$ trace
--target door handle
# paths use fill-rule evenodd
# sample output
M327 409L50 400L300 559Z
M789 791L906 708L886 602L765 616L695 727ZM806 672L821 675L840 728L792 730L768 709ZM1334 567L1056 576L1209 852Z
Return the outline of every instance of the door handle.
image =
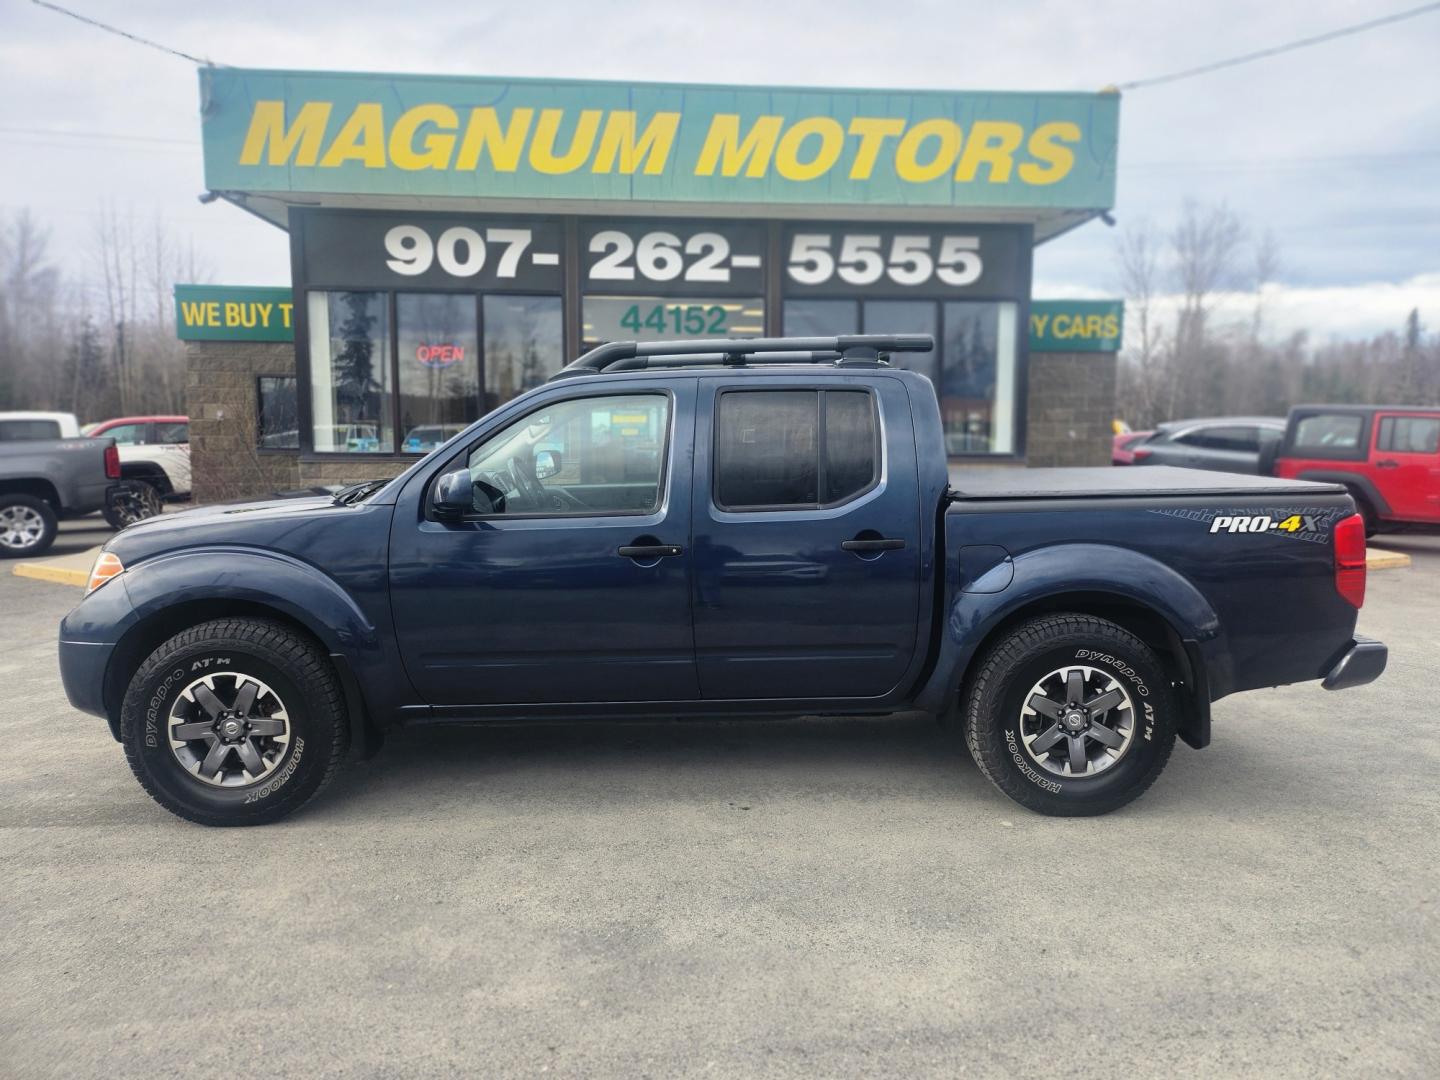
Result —
M1381 460L1376 463L1376 467L1388 469L1399 467L1399 463L1394 460L1387 459L1385 460Z
M907 545L903 538L875 538L873 539L854 539L843 541L841 547L844 551L857 552L873 552L902 549Z
M678 545L654 544L634 544L620 546L617 550L617 554L623 557L642 560L678 556L683 554L683 547Z

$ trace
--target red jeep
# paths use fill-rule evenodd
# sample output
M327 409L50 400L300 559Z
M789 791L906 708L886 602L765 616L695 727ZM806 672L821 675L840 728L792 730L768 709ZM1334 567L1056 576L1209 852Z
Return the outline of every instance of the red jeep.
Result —
M1336 482L1347 486L1366 522L1367 535L1391 526L1440 526L1440 407L1406 406L1295 406L1289 413L1285 435L1273 467L1275 477Z

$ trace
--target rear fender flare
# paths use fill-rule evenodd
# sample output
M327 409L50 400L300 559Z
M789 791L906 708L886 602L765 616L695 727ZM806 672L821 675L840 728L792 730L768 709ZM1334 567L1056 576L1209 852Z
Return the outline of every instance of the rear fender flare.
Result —
M1204 661L1208 685L1230 685L1224 630L1214 609L1194 585L1173 569L1151 557L1129 549L1099 544L1066 544L1036 549L1013 558L1013 579L1009 586L998 592L959 592L947 608L936 668L916 700L917 707L935 713L946 713L977 651L998 625L1027 606L1069 593L1107 594L1143 607L1163 618L1183 641L1193 642Z

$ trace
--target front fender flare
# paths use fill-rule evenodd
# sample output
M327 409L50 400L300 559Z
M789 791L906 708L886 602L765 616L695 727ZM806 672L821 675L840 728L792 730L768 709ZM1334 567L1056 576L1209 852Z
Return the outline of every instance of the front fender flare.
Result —
M1013 558L1013 580L999 592L958 592L947 609L935 668L916 700L917 707L939 714L946 712L974 656L995 627L1027 606L1068 593L1106 594L1144 607L1163 618L1183 641L1195 642L1205 661L1210 685L1229 685L1228 655L1224 645L1224 630L1213 607L1190 581L1153 557L1126 548L1101 544L1064 544L1035 549Z
M149 559L129 570L122 577L138 623L165 608L193 601L225 599L252 602L273 608L309 629L330 651L344 653L358 659L380 649L379 633L347 592L331 578L309 564L288 555L262 549L213 547L190 549Z
M181 604L239 601L273 610L309 630L335 662L351 706L352 743L367 714L374 721L384 721L407 696L408 685L397 685L392 673L402 669L390 643L342 585L313 566L292 556L263 549L216 546L173 552L139 563L119 577L132 608L110 638L120 643L139 626ZM86 626L75 626L77 638L91 638ZM124 649L117 649L113 656L127 655ZM112 674L107 670L105 681L110 686Z

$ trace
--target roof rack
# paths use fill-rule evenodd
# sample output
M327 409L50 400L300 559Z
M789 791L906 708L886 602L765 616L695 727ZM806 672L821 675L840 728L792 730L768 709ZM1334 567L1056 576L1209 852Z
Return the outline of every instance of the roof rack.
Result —
M611 342L595 347L551 377L550 382L577 376L660 367L743 366L763 364L822 363L873 366L888 363L888 354L895 352L924 352L934 350L934 336L922 334L876 335L817 337L717 339L635 342Z

